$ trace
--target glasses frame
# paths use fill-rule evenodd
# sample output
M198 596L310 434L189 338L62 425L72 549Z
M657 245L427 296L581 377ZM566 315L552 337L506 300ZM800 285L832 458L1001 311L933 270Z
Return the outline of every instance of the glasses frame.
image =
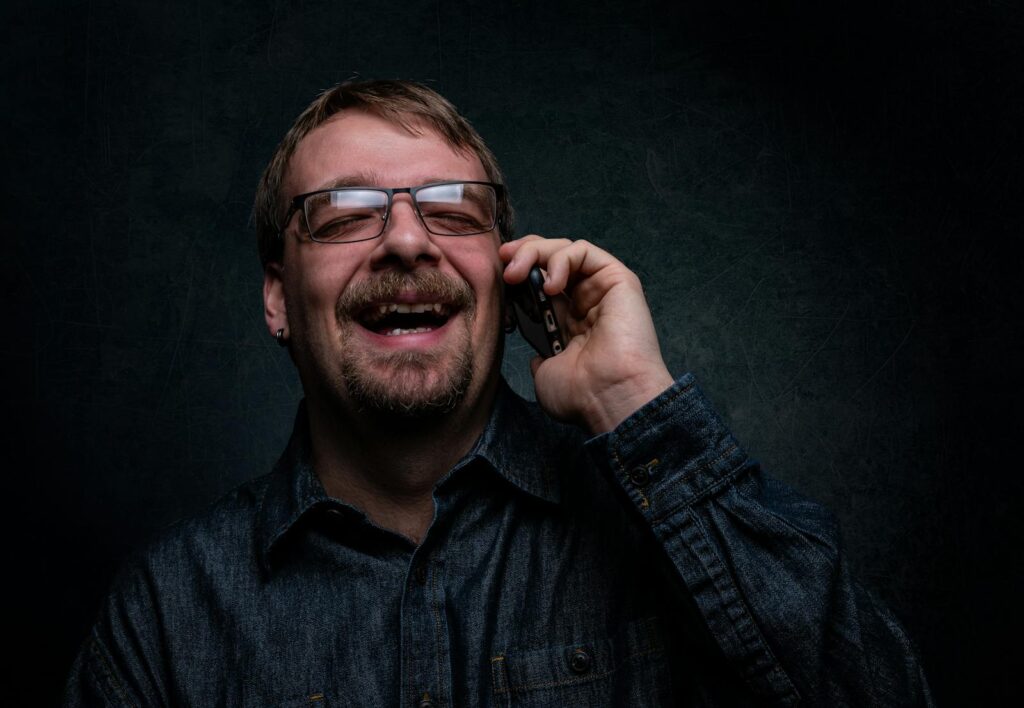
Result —
M325 244L344 244L357 243L378 238L385 232L392 208L394 196L398 194L409 194L416 214L424 228L431 234L442 236L461 237L486 233L495 229L501 220L499 211L504 191L502 184L485 181L467 180L452 180L450 181L433 182L413 187L394 187L390 188L367 186L340 187L317 190L297 195L292 198L289 210L279 231L279 237L283 239L285 231L295 212L302 212L306 235L314 242ZM388 196L380 230L374 236L344 241L323 241L315 239L309 227L309 217L306 211L306 203L309 198L321 194L354 190L383 192ZM494 218L489 228L483 230L457 234L441 233L431 230L422 214L416 194L423 189L456 184L471 184L488 186L494 189L495 195Z

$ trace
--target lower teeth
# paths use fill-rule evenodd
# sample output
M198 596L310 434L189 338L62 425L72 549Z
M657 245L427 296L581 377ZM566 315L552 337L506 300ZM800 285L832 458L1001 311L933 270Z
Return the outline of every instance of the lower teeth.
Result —
M424 327L412 329L406 329L396 328L390 331L385 333L385 336L393 336L414 333L422 333L432 331L432 328Z

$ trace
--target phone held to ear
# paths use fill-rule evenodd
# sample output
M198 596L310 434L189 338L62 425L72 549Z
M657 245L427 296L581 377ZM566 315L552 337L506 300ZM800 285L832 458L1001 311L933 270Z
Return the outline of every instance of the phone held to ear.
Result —
M513 317L522 337L542 356L546 358L556 355L563 350L567 339L555 310L554 299L546 294L543 289L544 278L541 269L535 265L521 284L507 286L507 302L511 305Z

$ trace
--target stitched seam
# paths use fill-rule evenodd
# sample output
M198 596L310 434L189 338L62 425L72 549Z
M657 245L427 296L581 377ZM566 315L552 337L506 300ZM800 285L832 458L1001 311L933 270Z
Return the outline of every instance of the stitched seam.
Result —
M491 673L493 692L496 694L508 694L505 666L504 664L505 658L502 654L491 658Z
M739 617L732 617L728 611L723 612L724 617L732 626L737 638L742 643L740 649L749 651L746 645L747 641L739 621L744 620L749 626L749 632L758 649L766 654L768 661L768 670L764 674L764 679L772 693L780 694L774 684L773 675L779 675L787 687L786 694L799 697L788 675L782 668L767 642L739 588L733 580L711 541L706 529L697 516L692 513L688 515L694 527L700 535L721 569L720 573L737 597L734 603L740 610ZM720 601L721 607L725 610L728 606L720 588L711 573L707 563L697 555ZM755 672L738 667L741 675L746 676ZM756 682L756 674L750 677Z
M662 648L652 648L631 654L605 672L588 674L584 676L544 683L528 683L518 686L509 686L495 693L515 693L548 688L579 684L602 678L616 672L629 662L635 659L661 652ZM504 657L496 657L492 661L504 660Z
M127 706L136 706L128 697L122 684L117 680L116 675L106 656L106 651L100 639L94 635L90 644L90 651L98 660L108 684L112 686L118 693L120 698Z
M654 654L660 653L664 650L660 647L653 647L651 648L633 653L625 657L622 663L616 666L616 670L626 663L638 658L640 658Z
M729 472L724 473L711 483L695 492L690 499L686 500L669 510L660 517L653 522L660 523L681 510L687 509L699 503L708 497L714 495L731 484L743 469L746 459ZM664 495L668 495L679 487L687 483L687 478L704 475L708 470L740 449L738 445L734 443L724 452L714 459L704 464L696 470L683 475L684 479L680 479L660 492Z
M660 645L660 640L652 637L651 647L644 649L639 649L623 656L621 660L612 665L607 671L600 673L594 673L572 678L543 683L527 683L516 686L506 685L503 680L500 688L495 688L494 693L499 694L509 694L541 689L584 683L604 677L619 671L622 667L636 659L655 654L664 653L664 647ZM499 662L504 662L506 656L500 655L491 659L492 665ZM628 641L623 638L623 642Z
M435 568L431 575L431 605L435 623L435 646L437 693L442 697L446 691L442 687L441 643L442 639L440 609L440 604L437 598L437 571ZM432 564L428 556L428 570ZM438 699L443 702L443 697Z
M546 688L550 688L585 683L607 676L615 672L615 669L611 669L601 673L591 673L583 676L560 680L541 683L524 684L519 686L510 686L503 691L507 693L517 693Z

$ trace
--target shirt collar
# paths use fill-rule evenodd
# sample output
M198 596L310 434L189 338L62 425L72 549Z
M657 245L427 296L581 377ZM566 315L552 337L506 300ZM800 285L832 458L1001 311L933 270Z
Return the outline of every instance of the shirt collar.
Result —
M573 431L552 421L535 403L527 402L515 393L502 377L489 423L467 459L477 458L483 460L503 478L524 492L547 502L558 504L561 499L561 479L567 454L575 448L567 439Z
M507 481L525 493L552 504L560 503L562 472L570 461L569 455L579 447L569 442L574 430L553 422L537 406L522 399L501 379L494 407L487 426L470 453L439 482L438 486L449 483L456 472L474 460L481 460ZM257 553L260 566L269 574L272 553L276 545L303 516L315 508L339 506L339 502L329 497L311 466L311 446L307 407L304 400L299 405L289 442L270 475L256 513Z
M332 503L319 479L313 471L311 464L311 448L307 405L303 399L299 405L291 436L285 449L275 465L256 510L256 532L258 560L264 571L269 572L271 567L271 554L275 546L305 513L316 507Z

